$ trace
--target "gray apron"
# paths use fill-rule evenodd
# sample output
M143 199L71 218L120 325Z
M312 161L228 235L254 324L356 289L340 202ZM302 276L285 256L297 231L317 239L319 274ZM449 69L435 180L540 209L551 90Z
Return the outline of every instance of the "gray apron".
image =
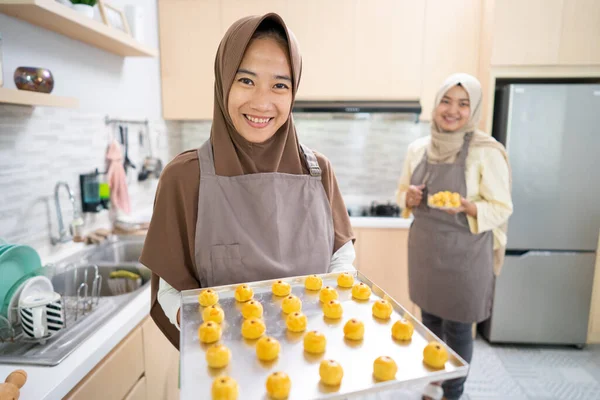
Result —
M330 265L334 242L334 228L330 206L321 179L321 171L314 153L302 145L301 150L311 175L297 175L281 173L258 173L231 177L219 176L215 174L212 146L208 140L198 151L201 174L195 244L195 259L201 286L205 287L273 279L292 276L326 273Z
M409 232L408 251L409 273L409 290L411 300L427 312L449 320L468 323L483 321L490 316L492 303L494 279L493 270L493 233L489 231L474 235L470 231L466 215L462 213L451 215L441 210L434 209L427 207L427 195L447 190L460 193L461 197L466 197L466 186L465 165L472 134L468 132L456 161L449 164L433 164L428 162L427 151L413 173L411 179L411 185L426 184L422 202L419 207L413 209L414 219Z

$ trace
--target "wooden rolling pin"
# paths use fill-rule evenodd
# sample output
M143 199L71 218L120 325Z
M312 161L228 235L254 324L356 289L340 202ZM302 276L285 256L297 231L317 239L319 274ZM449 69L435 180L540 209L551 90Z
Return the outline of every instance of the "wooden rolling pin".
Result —
M5 380L5 383L0 384L0 400L18 400L20 396L20 390L24 385L27 379L27 373L23 370L16 370L11 373L8 376Z

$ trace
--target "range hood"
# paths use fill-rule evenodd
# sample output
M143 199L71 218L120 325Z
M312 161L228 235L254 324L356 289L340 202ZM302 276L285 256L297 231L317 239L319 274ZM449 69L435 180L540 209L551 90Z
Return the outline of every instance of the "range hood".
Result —
M421 114L422 110L419 100L389 100L379 101L375 100L369 101L360 101L356 100L348 101L344 100L340 101L304 100L297 100L294 105L293 112L318 113L395 113L416 114L417 118Z

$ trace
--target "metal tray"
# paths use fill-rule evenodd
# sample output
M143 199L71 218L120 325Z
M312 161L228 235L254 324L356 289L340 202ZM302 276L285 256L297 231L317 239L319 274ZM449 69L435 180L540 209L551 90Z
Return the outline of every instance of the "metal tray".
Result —
M271 362L262 362L257 359L254 347L256 341L243 339L240 330L243 321L240 304L236 302L233 295L237 284L212 288L219 293L219 302L225 313L221 342L233 352L230 364L222 369L210 369L205 362L205 351L209 346L199 342L197 330L202 321L201 310L197 297L202 289L182 291L181 332L181 384L180 399L210 399L212 382L217 376L228 375L235 379L239 385L240 399L268 399L265 387L266 378L273 372L280 371L289 374L292 384L289 400L352 398L356 395L405 388L409 385L439 381L466 376L468 371L468 364L448 347L449 359L444 370L432 370L422 363L422 352L427 343L432 340L441 341L420 322L380 288L359 272L354 272L355 279L372 287L372 297L367 301L358 301L351 298L351 290L337 287L338 273L320 275L324 286L336 287L344 312L343 317L336 321L324 319L317 292L307 291L304 287L304 277L297 277L281 279L291 284L293 293L303 301L302 310L309 320L307 330L319 330L327 336L327 346L325 354L314 356L303 351L303 333L293 333L286 331L285 316L281 311L281 298L272 295L271 288L273 280L248 283L254 290L254 298L263 304L266 334L280 340L281 348L279 358ZM320 383L319 364L324 359L333 359L339 362L345 371L340 387L330 388ZM373 360L384 355L393 358L399 366L395 381L377 382L372 376ZM407 343L396 342L391 336L391 326L402 316L411 321L415 328L412 340ZM351 318L359 318L365 325L365 336L361 342L346 341L343 334L344 324ZM388 299L395 311L387 322L373 318L371 306L380 298Z

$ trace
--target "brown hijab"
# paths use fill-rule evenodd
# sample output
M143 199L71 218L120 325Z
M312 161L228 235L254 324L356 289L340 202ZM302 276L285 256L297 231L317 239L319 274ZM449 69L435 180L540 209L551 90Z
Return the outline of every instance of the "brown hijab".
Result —
M223 176L233 176L265 172L276 172L292 174L308 174L308 170L302 157L291 113L288 119L271 138L260 144L248 142L235 129L227 110L229 92L245 51L259 25L263 22L279 26L286 34L291 65L294 97L297 92L301 74L301 59L295 38L278 15L268 14L261 17L257 16L244 18L233 24L222 39L215 61L215 90L214 113L210 139L213 146L216 174ZM194 254L195 230L198 212L200 170L196 151L192 150L179 155L166 166L161 176L157 190L152 220L146 238L140 261L153 271L151 286L151 315L160 329L175 347L179 348L179 331L169 321L157 300L159 276L177 290L181 291L200 287L196 271ZM323 173L321 180L331 208L335 233L334 252L347 242L354 239L347 211L332 168L327 159L316 152L318 161Z
M215 94L213 120L211 132L211 142L213 146L216 174L223 176L232 176L263 172L278 172L292 174L303 174L303 163L301 159L299 145L291 113L288 119L270 139L262 143L252 143L243 138L235 129L228 113L228 98L230 89L249 42L257 29L263 23L275 24L281 27L286 34L292 73L294 98L299 85L301 73L301 58L295 38L279 15L271 13L261 17L253 16L244 18L234 23L226 33L218 49L215 64Z

